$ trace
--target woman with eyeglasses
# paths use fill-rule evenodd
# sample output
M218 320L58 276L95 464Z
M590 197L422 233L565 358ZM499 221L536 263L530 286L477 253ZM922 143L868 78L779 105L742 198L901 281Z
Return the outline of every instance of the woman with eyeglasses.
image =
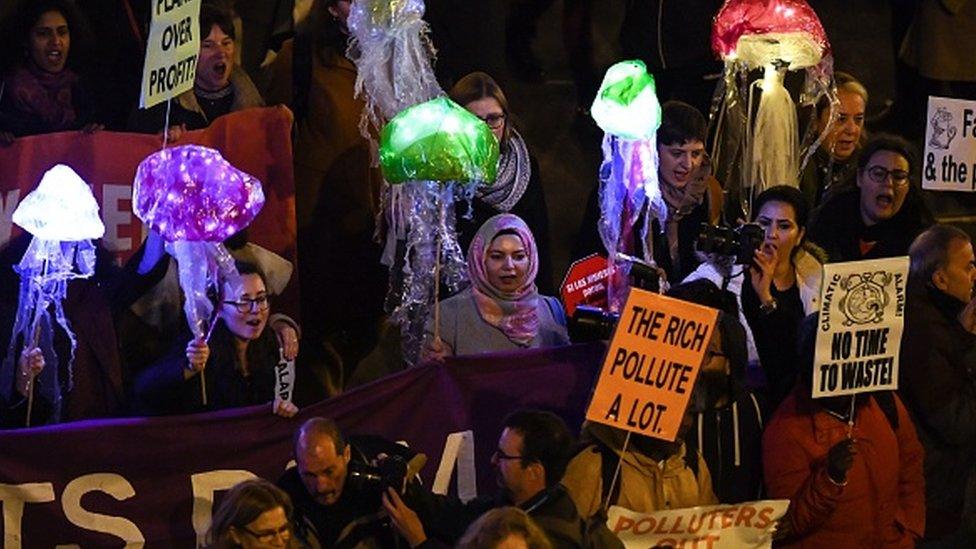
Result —
M552 293L552 276L548 245L548 218L545 199L537 162L528 151L525 141L515 127L506 96L491 76L482 72L475 72L462 77L449 91L450 98L480 118L489 126L500 144L500 153L497 179L493 184L477 188L472 206L473 216L467 220L468 205L463 202L458 204L456 216L460 243L463 249L467 249L475 234L488 218L501 213L511 213L523 219L531 230L538 244L539 264L538 286L545 293Z
M300 547L299 543L292 537L291 519L293 507L288 495L275 485L263 479L255 479L242 482L236 485L226 494L215 512L206 538L208 542L207 549L275 549Z
M814 212L809 229L809 238L826 251L829 261L834 262L891 257L906 255L913 240L933 223L933 218L925 204L920 192L912 182L918 169L909 143L898 137L878 134L865 145L857 161L857 187L834 196Z
M274 413L286 417L294 416L299 411L293 403L275 398L275 368L282 356L277 338L268 324L270 303L264 275L252 263L236 262L238 275L224 280L216 309L217 317L209 340L192 339L187 332L170 353L137 375L134 388L137 410L148 415L176 414L253 405L274 401ZM201 383L206 387L207 405L203 403ZM206 380L200 380L204 371Z

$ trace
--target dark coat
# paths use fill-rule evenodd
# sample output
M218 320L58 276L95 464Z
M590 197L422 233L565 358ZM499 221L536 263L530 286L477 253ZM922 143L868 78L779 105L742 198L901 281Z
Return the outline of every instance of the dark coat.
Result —
M685 440L689 452L700 451L708 466L712 479L715 494L720 503L737 503L762 499L762 466L761 441L764 424L764 416L759 398L749 390L743 389L729 404L721 408L694 414L695 423Z
M17 107L12 99L14 91L12 87L13 71L0 84L0 131L7 131L18 137L72 130L77 130L92 122L99 122L101 117L96 111L96 107L94 103L94 93L89 79L80 76L70 87L66 87L60 93L70 93L71 104L74 110L74 118L64 125L56 126L46 122L33 112L27 112ZM29 78L30 73L21 68L14 69Z
M865 226L860 211L860 190L855 187L827 199L825 203L814 211L809 224L807 238L825 250L829 262L838 262L901 256L907 255L909 246L916 237L934 222L918 191L910 189L900 210L894 217L870 227ZM865 254L861 253L861 242L876 242Z
M976 502L966 502L966 481L973 477L976 454L976 336L965 330L956 318L964 304L934 288L915 284L909 286L901 351L899 388L906 405L912 413L926 454L925 469L927 516L932 518L926 536L937 538L954 530L958 525L964 504L971 505Z
M289 495L294 506L293 521L296 537L306 546L338 549L355 547L357 543L368 540L378 543L380 547L397 547L394 531L378 513L381 508L380 494L361 487L354 486L347 475L343 490L338 501L332 505L326 506L317 503L308 492L301 480L297 467L291 467L278 481L277 485ZM369 463L382 453L391 456L396 455L408 462L416 453L406 447L376 436L353 435L346 438L351 450L350 468ZM343 531L354 521L360 525L343 535ZM410 483L410 488L416 488L415 483Z
M134 405L141 414L153 415L183 414L253 405L270 402L274 399L275 380L274 371L280 357L278 343L272 329L266 326L259 338L249 343L247 353L250 375L244 375L236 363L233 336L221 319L217 324L209 341L210 355L205 370L207 398L207 406L202 405L201 376L195 375L189 379L184 379L183 372L186 368L185 349L191 337L188 331L178 338L168 354L151 366L137 374L134 384Z

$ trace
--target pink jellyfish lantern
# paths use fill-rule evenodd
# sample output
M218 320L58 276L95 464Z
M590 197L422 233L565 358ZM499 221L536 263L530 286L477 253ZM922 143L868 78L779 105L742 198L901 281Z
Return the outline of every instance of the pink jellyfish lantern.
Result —
M260 180L231 166L216 150L196 145L187 145L162 150L145 158L137 169L133 190L133 211L144 223L159 233L166 242L166 249L177 261L180 285L185 295L184 310L190 328L195 338L206 339L213 324L213 304L208 296L208 288L219 288L220 278L236 274L233 259L221 243L248 225L258 214L265 202Z
M832 67L828 40L817 15L805 0L727 0L714 19L712 49L726 62L720 111L717 121L717 146L741 157L741 185L749 189L742 196L744 208L748 209L750 195L774 185L784 184L798 186L801 166L795 105L783 84L787 71L806 69L807 77L801 99L801 104L812 105L824 94L830 94ZM715 150L712 160L723 167L738 164L740 159L723 157L723 151ZM752 119L752 86L761 87L759 106ZM749 84L749 72L758 69L763 70L763 79Z

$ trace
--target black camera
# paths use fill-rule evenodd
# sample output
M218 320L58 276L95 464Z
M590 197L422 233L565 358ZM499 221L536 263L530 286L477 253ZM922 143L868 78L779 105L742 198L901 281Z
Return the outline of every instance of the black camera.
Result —
M709 225L708 223L702 223L696 243L696 250L703 253L723 255L729 257L734 257L737 264L746 265L752 263L756 251L762 243L765 237L764 230L758 224L748 223L736 228Z
M606 340L610 338L619 319L619 314L607 312L597 307L582 305L578 305L575 310L568 324L568 334L572 342L577 343Z
M374 465L354 459L349 462L346 482L346 486L353 491L368 499L375 499L378 507L381 502L382 495L389 487L402 494L408 469L407 461L403 457L396 455L389 455L380 460Z

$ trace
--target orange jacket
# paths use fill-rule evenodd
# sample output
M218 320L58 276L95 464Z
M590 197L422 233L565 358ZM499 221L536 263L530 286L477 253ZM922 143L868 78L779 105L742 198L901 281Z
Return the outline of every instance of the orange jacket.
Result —
M918 440L911 420L897 395L893 395L900 427L895 430L872 396L857 407L853 436L858 450L844 486L835 485L826 474L826 462L828 450L847 436L848 425L827 413L798 388L783 402L768 425L763 438L764 475L770 499L791 499L791 506L787 518L794 533L783 547L913 547L924 531L925 517L923 462L924 452Z

